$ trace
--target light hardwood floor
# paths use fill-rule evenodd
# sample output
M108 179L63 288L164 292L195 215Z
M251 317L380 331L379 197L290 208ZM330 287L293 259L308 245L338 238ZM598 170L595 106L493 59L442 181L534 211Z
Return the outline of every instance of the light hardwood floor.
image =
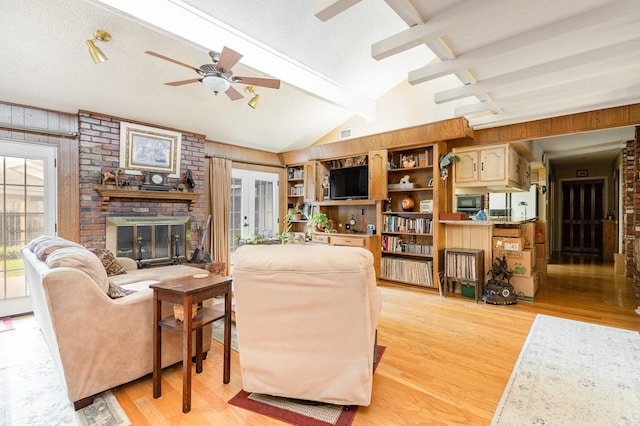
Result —
M634 311L639 302L633 294L631 280L614 274L612 265L592 264L568 265L549 265L548 280L540 289L534 303L519 301L516 305L502 306L475 304L472 299L457 297L440 298L437 294L417 289L381 284L383 307L378 329L379 343L387 348L375 374L371 406L359 408L353 425L420 425L443 424L485 425L489 424L534 319L538 313L640 331L640 317ZM119 387L115 391L117 398L134 425L278 425L284 423L226 404L242 387L237 353L232 352L232 376L229 385L222 385L221 346L215 340L202 374L193 376L192 411L186 415L181 412L181 370L179 364L163 371L163 397L153 400L151 378L147 377Z

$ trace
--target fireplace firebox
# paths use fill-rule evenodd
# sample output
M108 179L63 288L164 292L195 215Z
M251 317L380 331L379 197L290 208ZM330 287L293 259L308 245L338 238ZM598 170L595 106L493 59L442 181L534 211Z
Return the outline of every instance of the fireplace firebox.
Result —
M106 248L120 257L127 257L137 261L142 266L148 266L187 262L190 255L191 229L191 218L187 216L151 217L122 217L109 217L106 221Z

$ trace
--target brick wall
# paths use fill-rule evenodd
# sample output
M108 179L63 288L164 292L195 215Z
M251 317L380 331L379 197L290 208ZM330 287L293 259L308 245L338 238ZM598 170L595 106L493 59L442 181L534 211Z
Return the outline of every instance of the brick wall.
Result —
M196 183L195 191L201 194L192 211L188 211L188 204L183 202L157 202L148 200L124 199L110 200L107 211L101 211L102 198L93 188L93 184L98 184L103 169L113 169L119 167L120 147L120 119L106 115L84 112L78 114L79 126L79 174L80 196L80 243L88 247L104 247L106 234L106 218L113 216L191 216L193 224L204 223L206 216L207 202L204 194L207 165L205 158L205 140L203 136L182 131L180 179L168 179L169 185L184 184L183 176L189 168ZM197 233L193 231L191 245L193 249L199 244ZM135 176L132 185L140 185L141 176Z

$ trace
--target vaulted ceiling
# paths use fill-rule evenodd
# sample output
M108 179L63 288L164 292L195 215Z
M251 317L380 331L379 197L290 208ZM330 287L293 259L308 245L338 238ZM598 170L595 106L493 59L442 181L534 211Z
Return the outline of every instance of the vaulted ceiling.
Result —
M206 134L207 139L277 152L305 148L357 117L365 130L384 119L386 130L464 116L473 128L478 129L640 102L640 8L635 0L272 0L268 1L176 0L136 1L118 0L0 0L0 51L4 52L0 72L0 100L71 112L84 109ZM245 100L232 101L222 93L216 96L199 83L173 87L163 83L199 77L194 71L143 53L151 50L197 68L210 62L209 50L221 51L225 45L244 55L233 69L236 75L282 79L281 89L256 88L262 97L257 109L248 108ZM564 149L558 150L558 141L548 142L548 150L567 151L593 146L619 149L620 142L632 135L630 129L601 134L592 143L586 138L563 138ZM108 30L113 38L109 43L96 42L110 60L96 65L89 57L85 43L96 29ZM380 117L378 112L391 110L386 103L398 103L398 117Z

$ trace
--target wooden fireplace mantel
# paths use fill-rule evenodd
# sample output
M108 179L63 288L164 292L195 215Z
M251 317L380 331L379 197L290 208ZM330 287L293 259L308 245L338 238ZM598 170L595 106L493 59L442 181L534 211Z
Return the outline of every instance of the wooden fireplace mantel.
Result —
M109 202L112 198L129 199L137 199L154 200L164 202L183 202L188 203L188 210L192 211L197 200L200 195L199 193L192 192L170 191L136 190L138 189L121 189L108 187L101 185L94 185L94 190L98 192L102 198L102 202L101 211L107 211Z

